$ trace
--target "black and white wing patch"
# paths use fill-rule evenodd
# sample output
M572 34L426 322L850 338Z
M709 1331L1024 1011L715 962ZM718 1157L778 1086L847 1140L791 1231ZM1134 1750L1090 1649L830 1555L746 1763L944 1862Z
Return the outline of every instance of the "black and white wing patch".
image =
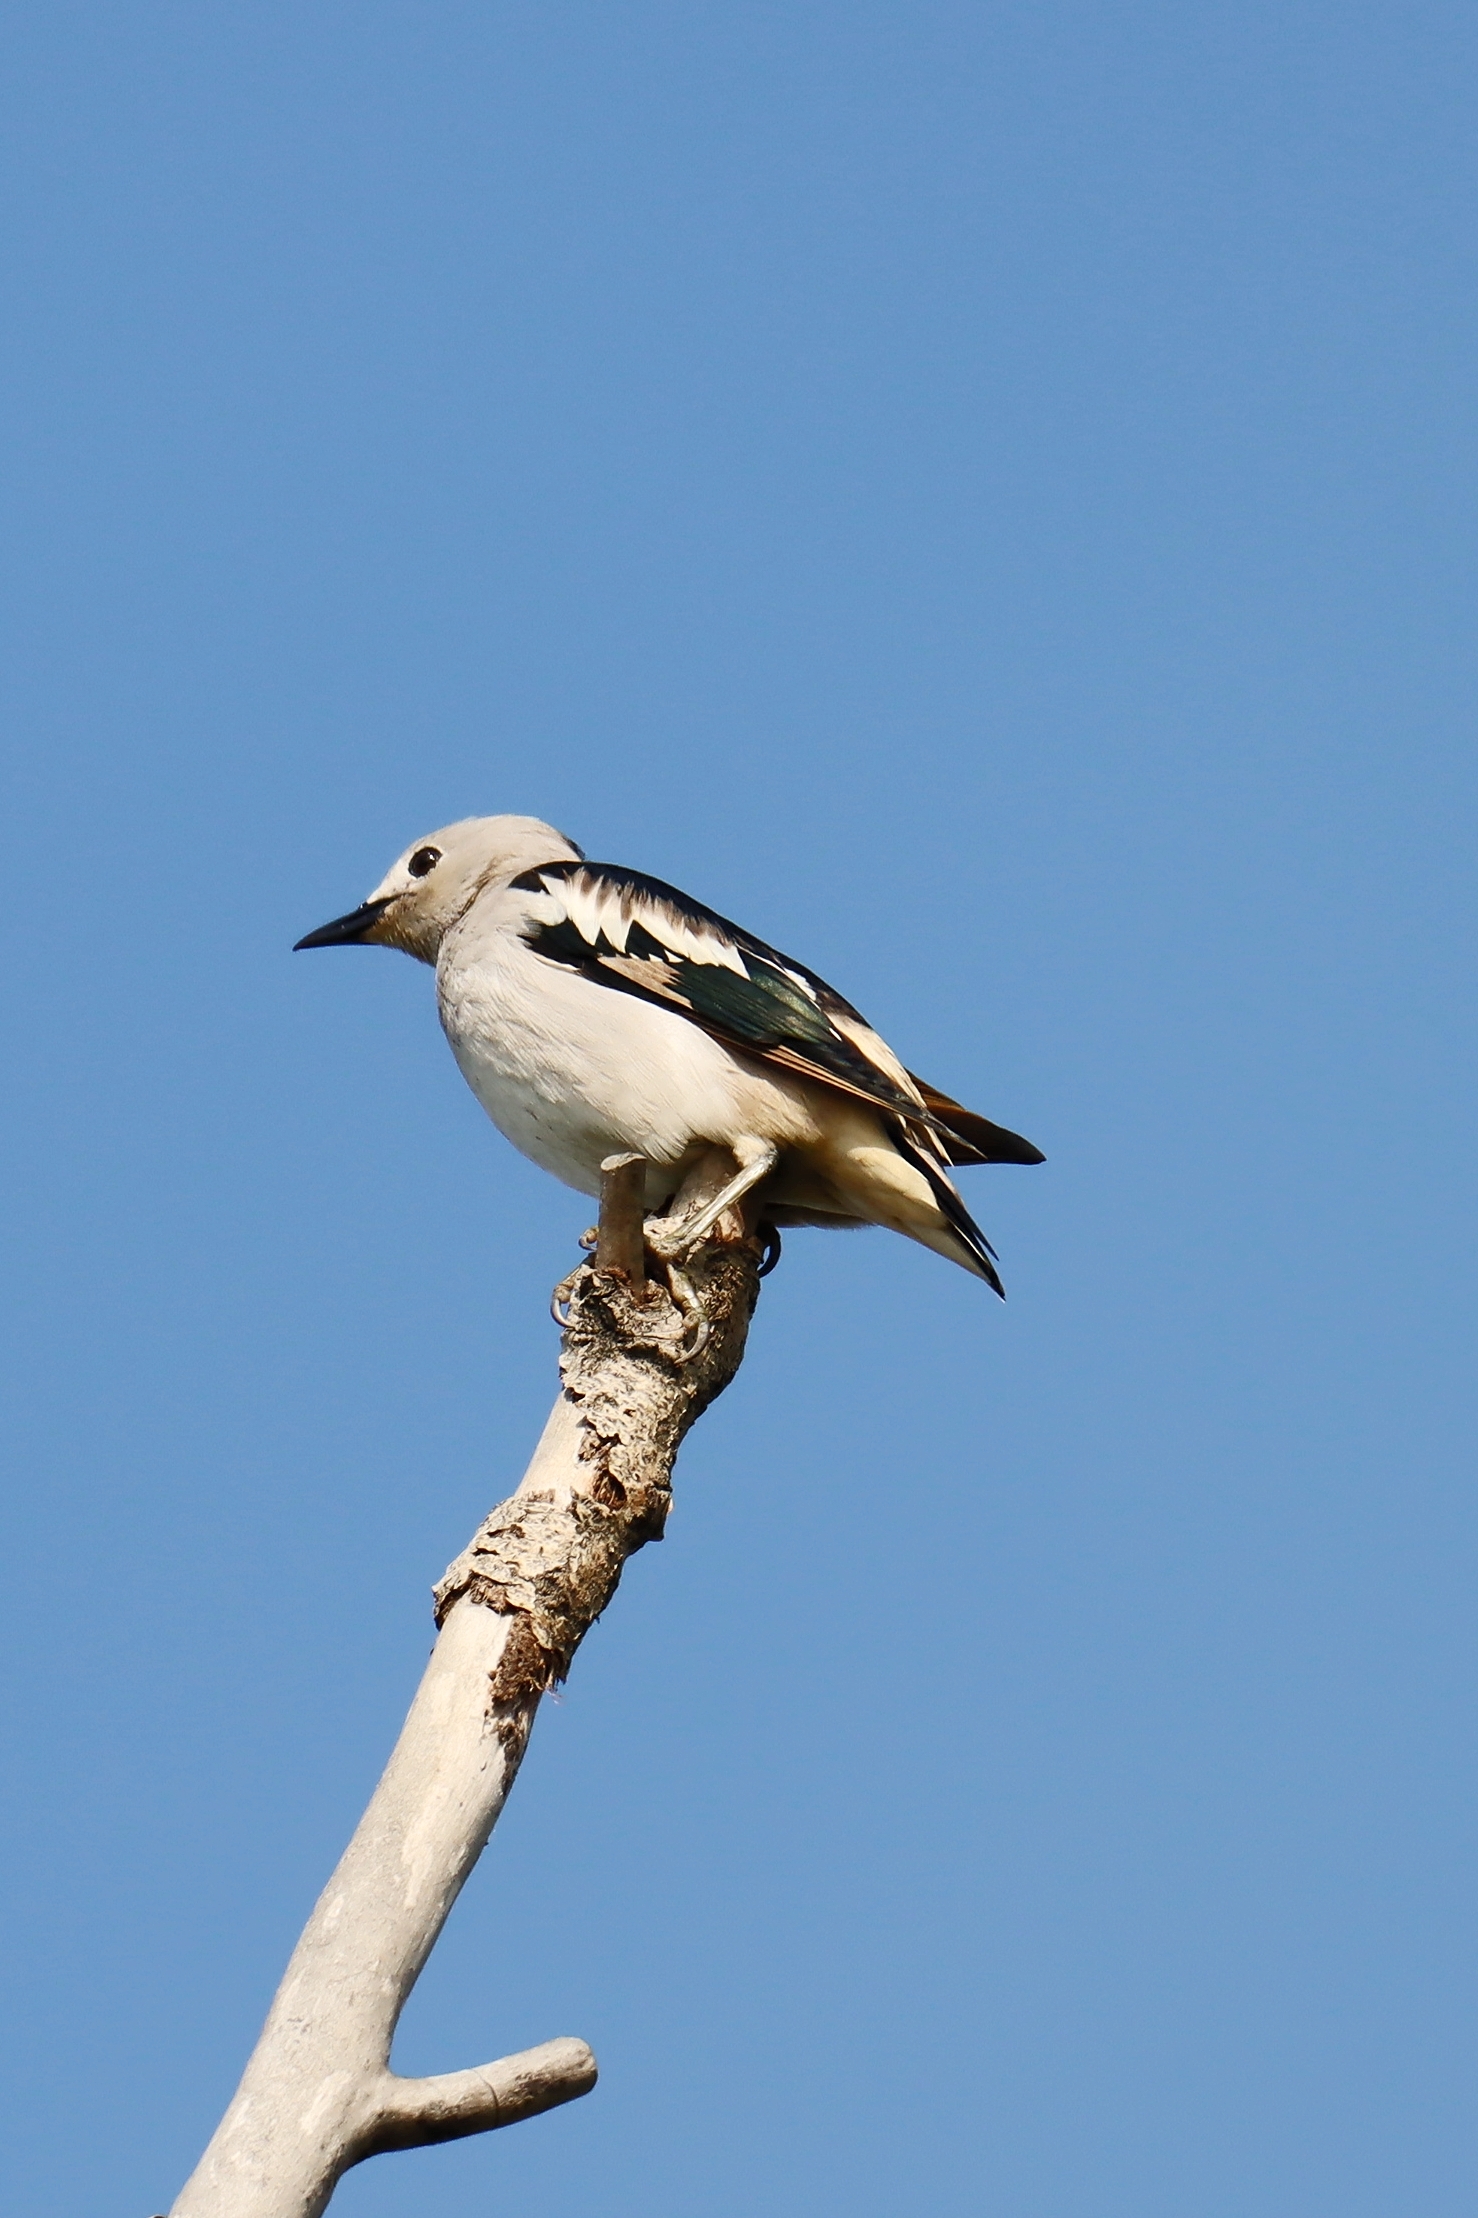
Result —
M573 860L530 870L513 883L537 897L525 937L539 955L674 1009L720 1038L762 1059L822 1081L929 1130L946 1161L1041 1161L1036 1148L917 1082L862 1016L815 974L661 880L615 866Z
M571 861L530 871L514 883L543 896L525 933L537 953L679 1011L732 1045L909 1116L928 1115L920 1093L886 1045L854 1010L812 973L660 880L612 866Z

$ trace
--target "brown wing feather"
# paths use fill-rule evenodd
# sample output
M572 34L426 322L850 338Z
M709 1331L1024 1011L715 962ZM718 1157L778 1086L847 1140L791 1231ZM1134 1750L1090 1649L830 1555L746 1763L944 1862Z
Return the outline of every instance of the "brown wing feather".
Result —
M942 1127L950 1162L957 1166L1001 1162L1031 1165L1043 1162L1046 1157L1030 1141L969 1110L913 1074L909 1074L937 1128Z

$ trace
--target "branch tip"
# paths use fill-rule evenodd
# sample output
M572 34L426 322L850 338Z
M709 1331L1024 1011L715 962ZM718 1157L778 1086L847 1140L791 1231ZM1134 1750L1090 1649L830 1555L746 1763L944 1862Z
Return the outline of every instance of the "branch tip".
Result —
M619 1272L628 1278L634 1298L641 1299L645 1289L645 1245L644 1230L646 1162L639 1154L629 1153L610 1156L601 1163L600 1209L595 1267L603 1272Z
M599 2072L590 2046L578 2038L560 2037L519 2053L467 2070L411 2080L387 2073L376 2093L366 2155L429 2145L505 2126L578 2098L594 2087Z

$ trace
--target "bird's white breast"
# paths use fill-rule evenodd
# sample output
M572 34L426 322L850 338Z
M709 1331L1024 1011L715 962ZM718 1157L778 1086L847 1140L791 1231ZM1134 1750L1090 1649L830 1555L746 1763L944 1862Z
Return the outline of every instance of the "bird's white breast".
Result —
M679 1173L705 1148L753 1128L745 1112L755 1081L740 1060L687 1019L535 954L519 932L533 898L510 888L489 888L447 936L437 964L438 1002L443 1027L464 1076L494 1123L519 1150L580 1192L598 1193L600 1162L611 1153L632 1150Z

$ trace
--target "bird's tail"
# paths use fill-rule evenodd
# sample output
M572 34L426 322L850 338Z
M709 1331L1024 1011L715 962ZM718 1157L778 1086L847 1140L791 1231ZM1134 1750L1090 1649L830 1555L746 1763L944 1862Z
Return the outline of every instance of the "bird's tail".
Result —
M912 1073L908 1074L929 1112L942 1149L950 1163L959 1166L989 1163L1041 1164L1045 1159L1041 1151L1027 1139L968 1109Z
M998 1259L990 1243L970 1215L963 1200L934 1151L941 1143L929 1128L906 1124L899 1118L889 1133L898 1152L926 1179L939 1210L966 1257L960 1258L1004 1300L1005 1290L996 1267Z

